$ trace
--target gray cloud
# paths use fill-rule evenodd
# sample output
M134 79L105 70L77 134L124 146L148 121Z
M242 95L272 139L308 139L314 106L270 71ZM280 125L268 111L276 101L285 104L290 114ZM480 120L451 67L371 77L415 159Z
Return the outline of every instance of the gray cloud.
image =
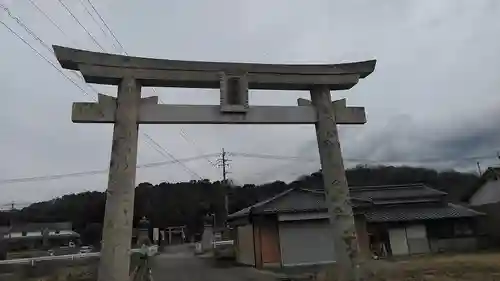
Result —
M365 106L369 117L366 125L341 129L343 151L346 158L382 160L415 160L415 164L468 169L476 162L462 162L459 158L490 153L494 156L499 138L494 124L498 119L496 107L500 100L496 90L500 87L497 68L500 63L500 40L492 35L500 33L500 7L495 0L461 1L390 1L381 3L370 1L263 1L199 1L195 4L185 1L152 1L148 5L134 1L107 0L95 2L96 6L128 52L133 55L192 60L243 61L285 63L327 63L370 59L376 57L378 61L376 71L351 90L333 93L334 98L348 97L348 104ZM26 177L107 168L111 139L111 126L72 124L70 120L71 102L90 100L4 28L0 27L1 52L0 89L2 96L0 147L0 178ZM318 157L313 126L166 126L141 126L141 132L147 133L177 158L182 158L220 151L222 147L229 151ZM49 44L57 44L98 50L89 37L56 1L36 1L65 31L70 38L64 36L26 1L5 1L8 7ZM82 190L105 190L106 174L82 178L71 178L55 181L2 185L2 200L38 200ZM231 176L240 182L254 182L277 179L289 180L320 167L317 161L304 163L232 157ZM218 102L217 91L166 89L144 89L144 95L159 95L165 103L214 104ZM189 180L193 177L178 164L138 170L138 181ZM251 93L251 104L270 104L293 105L297 97L307 97L308 93L256 91ZM77 1L66 1L73 12L108 51L113 51L112 38L104 35ZM163 161L167 158L148 145L146 138L140 136L139 163ZM220 178L220 172L203 159L185 164L202 176L215 180ZM50 54L3 13L1 19L50 58ZM451 160L447 163L424 163L417 160L430 157ZM112 87L94 86L100 91L114 95L116 90ZM485 159L484 165L494 163L496 159ZM179 136L181 128L188 141Z

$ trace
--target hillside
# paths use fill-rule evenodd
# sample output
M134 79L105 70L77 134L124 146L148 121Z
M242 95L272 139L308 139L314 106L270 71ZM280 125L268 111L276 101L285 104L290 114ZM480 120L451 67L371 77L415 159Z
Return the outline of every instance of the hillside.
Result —
M225 187L219 182L211 182L207 180L175 183L163 183L156 185L148 183L140 183L136 189L135 212L135 219L145 216L149 218L154 226L161 227L171 225L187 225L190 232L197 232L202 227L205 214L210 213L222 214L224 209L224 193ZM50 201L37 203L18 211L11 213L0 213L0 224L8 226L10 219L14 222L31 221L72 221L75 229L81 233L92 232L102 223L105 200L105 194L101 192L86 192L68 195ZM478 180L476 175L452 171L440 172L430 169L407 167L391 167L381 166L377 167L360 166L347 170L348 181L351 186L414 183L420 182L449 193L449 200L456 201ZM260 185L233 186L229 189L230 213L235 211L294 186L301 186L311 188L322 188L322 176L320 171L309 175L303 176L291 183L277 181Z

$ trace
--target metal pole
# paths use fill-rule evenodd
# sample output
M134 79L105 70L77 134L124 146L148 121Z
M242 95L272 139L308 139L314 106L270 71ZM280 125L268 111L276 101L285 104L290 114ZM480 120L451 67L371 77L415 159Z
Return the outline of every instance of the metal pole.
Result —
M226 222L229 213L229 209L228 194L228 189L229 187L227 181L227 172L226 167L227 163L226 154L224 149L222 149L222 163L223 175L224 195L225 213L224 218L224 222Z
M333 112L330 90L325 87L317 87L310 91L312 103L316 109L318 117L317 123L315 124L320 157L326 198L332 231L335 252L336 268L335 280L348 281L358 281L360 277L359 275L357 262L358 250L353 213L351 205L349 201L349 191L344 169L336 122Z
M140 103L140 86L134 78L125 76L118 87L118 95L116 101L116 108L108 183L103 231L103 242L98 274L98 281L118 281L129 280L130 253L132 232L132 226L137 156L138 130L137 122Z

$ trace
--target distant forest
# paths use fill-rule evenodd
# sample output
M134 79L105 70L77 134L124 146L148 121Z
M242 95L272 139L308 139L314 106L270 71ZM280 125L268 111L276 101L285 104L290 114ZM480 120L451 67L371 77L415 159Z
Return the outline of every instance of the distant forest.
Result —
M250 184L226 187L220 181L212 182L207 180L173 183L164 182L157 185L153 185L147 182L138 185L135 192L134 223L143 216L147 216L153 227L162 227L180 225L186 225L190 234L201 232L206 214L213 213L220 215L224 214L224 193L228 188L230 213L248 206L292 187L322 188L322 175L320 171L309 175L305 175L290 183L278 181L257 185ZM68 195L49 201L33 204L21 210L9 212L0 212L0 225L7 225L11 223L71 221L75 230L81 233L83 242L95 243L100 233L102 226L105 202L105 193L96 191ZM450 201L458 202L465 193L471 189L478 179L478 175L453 171L439 172L435 170L423 168L382 166L358 166L346 171L349 186L380 185L416 183L424 183L434 188L447 192Z

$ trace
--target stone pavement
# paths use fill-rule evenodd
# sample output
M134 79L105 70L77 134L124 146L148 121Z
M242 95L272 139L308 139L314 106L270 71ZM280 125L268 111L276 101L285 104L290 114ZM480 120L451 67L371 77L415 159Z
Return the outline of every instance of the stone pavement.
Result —
M193 250L187 245L168 247L164 253L154 257L152 261L152 269L154 281L273 281L277 280L275 275L262 272L250 267L235 266L230 262L217 262L211 258L205 257L198 257L194 255Z

